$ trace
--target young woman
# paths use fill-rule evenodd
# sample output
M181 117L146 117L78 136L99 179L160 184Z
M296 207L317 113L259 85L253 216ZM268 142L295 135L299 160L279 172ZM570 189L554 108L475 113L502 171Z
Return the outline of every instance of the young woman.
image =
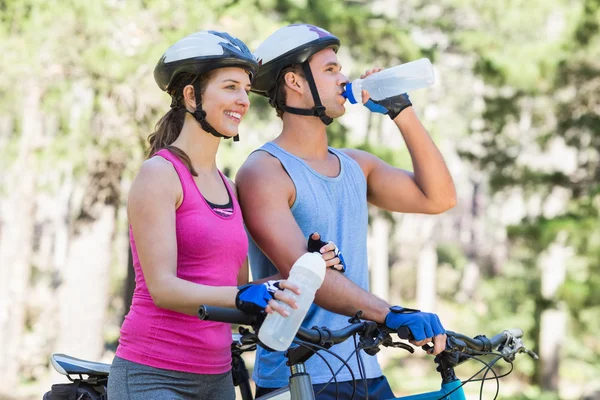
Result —
M110 371L108 394L110 399L234 399L230 358L231 329L228 324L200 321L195 314L201 304L237 308L251 312L286 313L274 298L295 307L294 301L281 290L285 288L298 292L297 287L284 280L266 280L262 283L246 285L248 278L247 254L248 244L234 184L217 169L215 158L221 139L238 138L238 125L249 108L248 91L258 66L251 53L241 41L223 32L202 31L183 38L168 49L156 66L154 74L158 86L172 96L171 110L158 122L156 132L150 135L149 159L144 162L131 188L128 203L130 238L136 276L136 285L131 308L122 326L118 349ZM333 255L333 243L324 248L328 266L338 263Z

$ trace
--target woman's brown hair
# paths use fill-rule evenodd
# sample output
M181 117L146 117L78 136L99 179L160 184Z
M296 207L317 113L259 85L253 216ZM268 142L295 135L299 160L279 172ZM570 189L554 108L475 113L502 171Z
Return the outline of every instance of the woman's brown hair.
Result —
M180 134L185 120L186 112L185 103L183 97L183 89L188 85L192 84L198 76L191 74L183 73L176 77L172 86L174 88L168 92L173 99L171 108L158 122L155 127L155 131L148 136L149 148L147 154L147 158L151 157L157 152L162 149L167 149L179 158L190 171L193 176L198 176L191 163L191 160L185 152L172 144ZM214 70L203 74L198 77L201 95L203 94L208 83L214 75Z

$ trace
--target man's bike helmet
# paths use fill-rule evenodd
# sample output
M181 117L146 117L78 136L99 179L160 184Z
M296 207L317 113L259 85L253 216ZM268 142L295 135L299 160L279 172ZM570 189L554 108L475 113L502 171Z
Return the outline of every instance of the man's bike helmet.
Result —
M332 48L336 53L340 45L340 41L337 37L325 30L316 26L308 24L295 24L281 28L272 34L258 47L254 53L260 67L252 86L252 91L269 98L272 105L277 103L277 90L276 86L281 73L286 68L292 65L300 64L310 88L315 107L311 109L302 109L289 107L281 103L282 110L293 114L319 117L322 122L328 125L334 120L325 114L326 110L321 102L308 61L311 56L324 49Z

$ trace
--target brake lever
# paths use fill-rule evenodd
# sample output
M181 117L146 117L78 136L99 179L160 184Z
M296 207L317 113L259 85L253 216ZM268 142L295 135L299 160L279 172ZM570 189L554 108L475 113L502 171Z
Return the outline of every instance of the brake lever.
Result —
M360 348L364 350L368 355L373 356L377 354L380 350L379 346L383 341L386 335L389 336L388 334L381 329L379 327L376 323L372 323L367 325L365 331L360 334ZM355 318L359 318L361 314L357 314ZM352 319L349 321L352 322Z
M515 351L518 353L525 353L535 360L539 360L539 356L533 351L525 347L525 346L521 337L513 339L513 340L518 346L517 350Z
M539 356L534 352L526 348L523 343L521 339L513 339L513 346L507 345L500 346L499 350L503 356L504 359L508 362L513 362L517 353L525 353L529 355L532 359L537 360L539 359ZM510 350L508 352L507 348Z
M412 354L415 352L414 348L411 346L402 342L394 342L389 334L387 334L382 341L382 345L387 347L398 348L404 349Z
M397 334L400 339L408 340L409 341L414 340L414 337L411 332L409 328L405 326L401 326L397 331ZM426 345L421 346L421 349L428 353L428 354L432 354L434 347L431 343L424 344Z
M532 359L537 360L539 360L539 356L533 351L526 348L523 348L525 353L529 355Z

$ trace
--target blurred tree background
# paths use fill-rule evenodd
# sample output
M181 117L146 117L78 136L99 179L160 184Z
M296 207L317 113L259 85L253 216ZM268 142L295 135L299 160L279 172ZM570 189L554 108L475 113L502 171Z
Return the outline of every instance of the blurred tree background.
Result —
M440 216L402 215L371 210L370 259L373 292L394 302L440 312L447 328L474 335L520 326L526 333L526 341L542 358L537 364L523 357L516 361L516 372L502 382L501 397L516 399L600 399L600 339L600 223L600 0L508 0L496 3L477 0L336 0L141 0L63 1L9 0L0 4L0 169L0 398L38 398L58 376L50 374L49 357L54 351L110 363L131 292L125 207L129 185L145 156L146 138L159 118L168 110L169 98L156 87L152 75L153 67L167 47L183 36L202 29L227 30L254 48L270 33L287 23L306 22L324 27L343 39L339 56L350 79L373 66L390 66L422 57L431 58L439 79L433 88L411 94L416 109L445 156L458 188L458 207ZM357 106L348 106L346 115L329 128L332 145L366 148L397 166L412 168L402 139L390 122ZM280 124L264 99L252 95L252 109L242 126L241 143L223 143L218 162L232 177L250 151L276 136ZM437 389L437 376L430 358L387 352L380 355L397 395ZM488 384L491 399L496 388Z

